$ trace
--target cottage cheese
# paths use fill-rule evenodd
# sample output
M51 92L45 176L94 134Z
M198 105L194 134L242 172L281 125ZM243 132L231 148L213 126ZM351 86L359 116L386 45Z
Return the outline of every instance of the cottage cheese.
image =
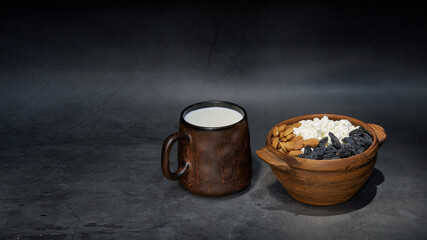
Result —
M303 139L316 138L319 140L327 136L329 132L332 132L342 143L342 139L349 136L349 132L359 127L360 126L355 127L347 120L339 120L335 121L333 120L329 120L327 116L325 116L321 119L315 118L312 120L300 120L301 126L297 128L294 128L293 133L297 136L302 136ZM328 136L328 143L327 145L331 144L331 140Z

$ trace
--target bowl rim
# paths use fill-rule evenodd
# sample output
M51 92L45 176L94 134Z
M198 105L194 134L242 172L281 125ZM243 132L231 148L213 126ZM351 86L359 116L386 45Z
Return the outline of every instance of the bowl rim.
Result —
M290 167L314 171L333 171L348 170L361 167L365 165L373 159L377 152L379 144L378 139L373 129L366 123L360 120L348 116L336 114L324 113L319 113L317 114L311 114L294 117L281 122L273 126L268 133L265 146L271 152L287 163ZM363 152L354 156L346 158L317 160L315 159L308 159L297 157L293 157L277 150L272 147L271 140L273 129L277 126L285 124L292 124L304 120L317 118L321 118L326 115L331 120L339 120L344 119L349 121L354 125L363 127L370 132L373 138L373 142L369 148Z

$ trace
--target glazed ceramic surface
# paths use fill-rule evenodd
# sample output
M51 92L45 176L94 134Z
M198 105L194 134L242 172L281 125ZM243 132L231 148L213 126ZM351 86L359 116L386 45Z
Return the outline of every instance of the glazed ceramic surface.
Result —
M246 111L241 107L232 103L220 101L211 101L194 104L183 110L181 114L179 132L170 135L164 142L162 152L162 170L165 176L171 180L178 180L182 186L191 192L198 195L208 197L219 197L229 195L239 191L250 184L252 175L252 165L250 145L248 123ZM185 115L191 111L207 107L226 107L237 111L243 115L242 119L234 124L222 127L203 127L192 125L184 120ZM169 159L170 149L175 141L179 141L178 146L178 169L175 173L170 172L169 165Z

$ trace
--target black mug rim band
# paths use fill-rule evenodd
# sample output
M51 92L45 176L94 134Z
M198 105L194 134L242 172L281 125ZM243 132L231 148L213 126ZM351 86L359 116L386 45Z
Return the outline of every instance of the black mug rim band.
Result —
M187 107L181 112L180 119L181 123L186 125L192 128L202 130L210 130L208 131L216 130L220 130L224 129L231 128L242 122L247 120L247 115L246 110L242 107L234 103L225 101L217 100L209 100L211 101L206 101L195 103ZM208 107L223 107L238 111L241 115L242 113L243 118L237 122L234 123L229 125L218 127L207 127L199 126L192 124L188 122L184 119L185 115L192 111L203 108L207 108Z

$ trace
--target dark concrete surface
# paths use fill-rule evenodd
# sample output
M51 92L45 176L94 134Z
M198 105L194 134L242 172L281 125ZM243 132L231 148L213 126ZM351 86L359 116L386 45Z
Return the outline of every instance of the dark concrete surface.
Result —
M427 104L427 39L425 9L409 5L314 5L241 2L237 3L175 3L161 4L154 2L136 5L109 4L103 8L92 5L11 6L0 9L0 239L308 239L427 239L427 160L425 156ZM389 136L379 152L377 164L369 181L353 199L337 206L323 207L309 206L293 200L280 185L267 165L255 156L255 151L263 146L268 129L278 122L295 116L312 113L338 113L383 126ZM218 199L210 199L194 196L162 175L160 168L160 152L163 139L177 130L180 111L192 103L212 99L228 100L242 105L248 111L254 171L252 185L235 195Z

